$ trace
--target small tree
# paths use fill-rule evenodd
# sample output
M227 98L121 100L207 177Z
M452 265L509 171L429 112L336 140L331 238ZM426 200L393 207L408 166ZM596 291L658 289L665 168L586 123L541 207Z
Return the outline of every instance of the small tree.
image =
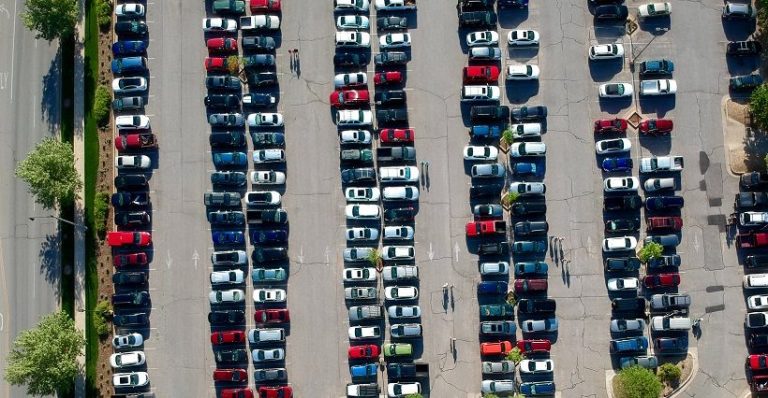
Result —
M525 357L521 351L518 347L515 347L507 354L506 359L512 361L516 365L520 363Z
M239 74L241 67L241 58L235 55L234 55L227 57L227 68L230 74L235 75Z
M501 142L508 146L512 144L514 140L513 130L509 128L506 128L502 133L501 138Z
M423 398L423 395L419 393L415 393L413 394L409 394L404 397L406 398Z
M373 250L368 254L367 259L368 261L372 266L377 267L379 264L381 260L381 253L377 250Z
M42 38L49 41L63 37L67 37L72 35L78 19L79 10L78 1L74 0L26 0L25 4L26 9L21 15L24 24L29 30L37 31L36 38Z
M74 322L63 310L45 316L35 328L23 331L17 337L7 359L8 363L5 373L5 380L12 385L17 386L26 385L28 395L35 396L41 396L65 393L71 391L74 379L79 370L76 359L82 352L85 344L85 340L81 333L75 329Z
M661 256L663 252L663 247L661 244L653 242L649 242L642 247L638 253L638 258L642 261L640 262L646 263L650 260Z
M112 310L112 308L109 302L105 300L98 303L94 311L91 313L92 321L95 327L96 331L100 338L103 338L110 334L111 329L110 325L108 321Z
M753 122L759 129L768 129L768 85L763 84L754 89L750 97L749 104Z
M618 398L658 398L662 390L662 384L653 372L647 369L637 366L632 366L622 370L616 375L614 395Z
M50 137L42 140L17 166L14 174L29 185L29 190L35 197L37 202L47 209L51 209L58 205L71 203L75 199L77 192L82 186L82 182L74 166L74 155L71 145Z
M682 370L674 364L670 363L665 363L658 368L657 375L661 382L664 382L669 384L673 384L678 382L682 374Z
M97 14L97 18L99 26L104 30L110 27L112 20L112 0L97 0L97 6L96 4Z
M95 92L92 111L94 117L99 124L103 126L109 120L111 100L110 88L104 84L98 86Z
M520 198L520 194L516 192L509 192L505 193L501 200L503 205L508 206L512 205L514 203Z

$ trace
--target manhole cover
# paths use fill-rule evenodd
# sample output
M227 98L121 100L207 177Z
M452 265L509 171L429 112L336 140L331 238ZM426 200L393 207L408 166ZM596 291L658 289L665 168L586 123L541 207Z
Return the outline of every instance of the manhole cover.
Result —
M637 128L642 118L637 112L633 112L628 118L628 122L633 128Z

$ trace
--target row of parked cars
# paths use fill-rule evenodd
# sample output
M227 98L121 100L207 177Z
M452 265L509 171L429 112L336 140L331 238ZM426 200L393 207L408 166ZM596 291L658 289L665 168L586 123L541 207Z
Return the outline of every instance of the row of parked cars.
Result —
M288 383L285 357L286 325L290 320L286 302L287 267L288 215L280 206L285 183L284 116L273 111L277 105L277 98L270 86L277 84L275 48L275 35L280 33L281 0L251 0L247 3L241 0L216 0L209 4L214 17L203 19L206 46L210 55L203 61L207 74L205 82L208 93L204 100L211 132L209 138L215 170L210 177L213 190L204 195L207 217L211 225L213 245L209 321L212 327L211 342L217 367L213 372L213 379L222 398L249 398L255 395L249 386L247 341L255 369L253 376L258 397L291 397L294 389ZM253 286L252 299L256 308L254 314L255 328L245 331L245 287L249 271ZM246 123L254 146L253 155L254 170L248 173L248 146L245 130ZM250 268L246 246L246 229L253 247ZM248 83L249 91L243 94L243 76ZM238 63L232 57L242 58L243 71ZM246 199L246 209L242 208L241 195ZM253 190L247 190L249 180Z
M111 299L115 314L112 320L116 331L111 343L115 352L108 360L115 373L111 379L117 392L146 390L149 385L149 376L146 370L146 353L142 350L145 339L143 332L149 328L150 295L147 287L152 239L151 234L151 207L146 173L151 171L152 163L150 156L156 153L157 140L151 131L149 117L143 114L147 92L148 69L146 51L148 44L146 18L146 6L141 3L126 2L114 5L114 28L117 39L112 45L113 59L110 66L114 77L112 84L114 99L112 103L116 135L114 142L117 153L114 160L116 170L115 185L116 191L111 197L115 225L118 230L107 233L107 242L113 249L113 263L115 270L112 279L115 291ZM148 392L144 396L155 396Z
M428 364L411 361L415 357L413 341L422 338L421 309L418 303L419 268L415 263L413 218L420 194L418 184L422 176L415 164L415 129L405 126L407 118L404 65L410 57L411 37L407 30L415 8L415 1L386 0L374 2L379 13L375 21L378 38L377 68L373 75L374 97L370 97L368 76L364 69L371 46L371 21L368 16L369 4L365 0L352 1L336 0L334 17L336 24L334 62L339 73L334 77L335 90L330 96L330 103L335 112L341 147L340 151L341 179L347 204L345 210L348 226L344 232L348 247L344 251L345 268L342 276L350 324L348 335L350 342L348 357L352 382L346 386L346 395L352 397L379 396L378 373L381 354L388 363L386 393L390 398L422 393L421 379L428 378ZM382 327L385 317L389 318L389 341L379 345L387 333ZM384 306L379 299L378 272L382 274ZM374 133L368 129L374 125L371 101L375 105L378 129ZM378 139L375 155L372 147L376 134ZM379 240L385 244L379 253Z
M723 27L733 24L747 25L748 29L743 32L751 32L757 15L755 7L749 2L742 3L732 2L726 2L723 8L722 17L727 21L733 21ZM751 73L740 75L735 75L729 78L729 89L736 93L746 91L746 96L753 89L763 84L763 79L758 70L754 72L759 66L759 62L741 62L738 64L748 66ZM761 51L761 46L759 42L752 40L737 41L729 42L726 48L726 54L734 58L745 59L755 58Z

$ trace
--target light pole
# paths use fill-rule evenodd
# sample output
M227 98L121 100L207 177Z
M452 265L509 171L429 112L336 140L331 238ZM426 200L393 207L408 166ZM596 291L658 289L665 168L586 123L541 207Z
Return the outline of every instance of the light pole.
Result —
M84 231L87 231L87 226L81 224L77 224L71 221L55 216L39 216L37 217L29 217L30 222L31 221L35 221L37 219L55 219L60 221L71 225L76 228L80 228Z

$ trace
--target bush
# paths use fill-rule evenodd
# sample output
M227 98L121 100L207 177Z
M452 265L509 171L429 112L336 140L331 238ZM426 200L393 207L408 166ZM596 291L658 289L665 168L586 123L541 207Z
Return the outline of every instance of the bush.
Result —
M651 243L646 244L642 247L638 253L638 257L642 263L646 263L650 260L661 256L663 252L663 245L653 242L649 242Z
M508 128L506 128L502 133L501 137L501 141L506 145L510 145L513 143L514 139L513 133L512 129Z
M92 110L94 118L100 126L104 126L109 119L110 114L111 96L109 88L105 85L99 85L95 92L93 106L93 110Z
M110 27L112 20L112 4L111 0L96 0L97 2L96 6L97 10L97 20L99 25L102 29L106 29Z
M238 56L234 55L227 57L227 67L229 71L229 73L233 75L237 75L240 71L241 64L241 60Z
M752 120L755 127L762 129L768 129L768 85L763 84L754 89L749 100L750 111L752 115Z
M679 367L674 364L670 363L665 363L660 366L657 371L657 375L659 379L663 382L671 384L678 383L681 376L682 371Z
M617 398L658 398L662 390L662 384L653 372L638 366L633 366L622 370L616 375L614 395Z
M521 351L518 347L515 347L507 354L506 359L514 362L516 365L525 358Z
M95 231L100 237L104 235L106 228L106 219L108 214L110 197L109 193L103 192L97 192L94 203L94 212L93 210L94 218L93 222Z
M372 250L367 257L368 262L374 267L378 267L381 260L381 253L377 250Z
M764 164L766 168L766 171L768 171L768 155L767 153L764 157Z
M109 325L108 320L111 316L112 307L108 301L100 301L97 305L91 315L94 326L96 331L100 338L108 336L111 330L111 326Z
M502 198L502 204L505 206L509 206L516 202L520 197L520 194L516 192L507 192Z

